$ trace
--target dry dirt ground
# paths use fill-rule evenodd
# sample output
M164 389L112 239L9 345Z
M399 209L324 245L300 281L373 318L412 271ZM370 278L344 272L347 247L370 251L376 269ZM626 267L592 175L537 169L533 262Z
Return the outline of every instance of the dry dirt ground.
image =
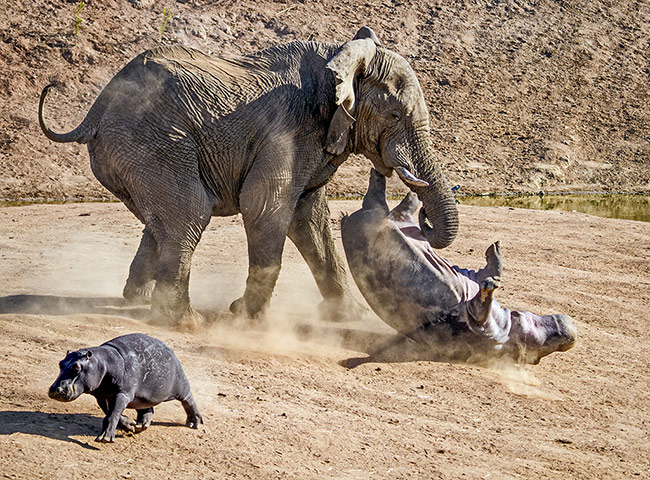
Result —
M581 338L575 349L546 357L538 366L465 365L418 361L364 363L348 371L338 362L365 356L394 333L373 314L349 324L323 324L316 319L317 291L308 269L289 243L267 323L244 326L225 313L230 302L242 293L247 269L245 238L239 218L214 219L195 254L191 285L193 303L214 323L191 335L147 323L147 307L125 307L119 296L142 229L121 204L89 203L0 208L0 475L9 478L290 478L294 479L443 478L650 478L650 370L647 319L650 302L650 224L570 213L462 206L460 236L444 255L463 266L481 267L483 250L498 237L503 241L507 272L498 298L504 306L573 315ZM386 46L407 57L418 75L430 109L433 140L450 181L464 192L609 191L650 191L650 92L649 87L650 3L630 0L494 0L459 2L430 0L336 1L221 0L217 1L89 0L78 14L79 2L68 0L4 0L0 6L0 199L110 197L90 173L87 152L79 145L53 145L39 131L36 114L39 91L53 79L61 83L45 114L55 131L75 127L106 82L138 52L158 45L180 43L221 55L247 54L277 43L309 38L333 43L347 41L362 24L371 26ZM168 342L183 363L206 422L198 432L186 428L179 403L158 406L151 429L136 436L120 436L112 446L94 443L102 417L91 396L66 405L46 397L66 350L101 343L122 333L146 332ZM328 188L333 195L359 194L366 188L369 162L356 158L343 165ZM331 201L334 219L358 207L358 201ZM164 8L174 13L163 32Z
M503 241L506 269L499 297L501 304L535 311L568 313L576 320L580 341L572 350L547 356L537 366L467 365L420 361L364 363L350 370L338 365L342 360L365 357L374 346L390 338L393 331L372 314L348 324L326 324L316 320L317 287L295 248L287 243L282 271L266 324L250 326L237 324L225 312L230 301L242 294L247 268L244 232L239 218L213 219L194 257L191 287L193 301L214 323L191 335L148 324L145 307L124 307L119 297L131 257L137 248L141 227L120 203L63 204L0 208L0 381L0 476L7 478L175 478L410 479L650 478L650 420L648 314L650 303L650 223L597 218L580 213L460 206L460 236L444 255L462 266L481 267L484 248L499 237ZM95 444L103 415L88 394L68 405L48 399L46 390L58 373L57 363L67 350L98 344L127 332L145 332L168 342L183 363L206 424L198 431L185 428L183 410L177 402L157 406L152 427L137 436L119 436L114 444ZM331 201L333 219L359 207L359 201Z
M183 44L217 55L240 55L299 39L339 43L348 41L363 24L373 28L384 45L406 57L419 77L430 111L434 146L451 183L461 185L460 193L563 191L650 191L650 66L650 2L633 0L494 0L460 1L424 0L307 0L295 1L267 0L87 0L80 12L75 0L3 0L0 4L0 198L84 198L109 196L93 178L84 146L52 144L39 130L36 113L39 94L44 86L56 80L61 86L48 104L46 119L55 131L70 130L80 122L96 96L116 72L141 51L163 44ZM342 166L328 189L332 195L358 194L364 190L368 162L355 157ZM173 14L163 30L165 10Z

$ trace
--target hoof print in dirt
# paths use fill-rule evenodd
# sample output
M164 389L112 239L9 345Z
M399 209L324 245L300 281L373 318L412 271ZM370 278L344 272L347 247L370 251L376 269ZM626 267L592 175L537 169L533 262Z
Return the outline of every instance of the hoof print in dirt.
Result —
M50 398L65 402L73 401L85 392L93 395L106 416L103 420L101 433L95 438L98 443L114 443L116 428L128 433L138 433L150 426L155 406L165 401L179 400L187 415L186 426L196 429L203 421L192 395L189 383L177 358L171 349L161 341L143 334L130 334L115 338L99 346L86 348L71 352L59 363L61 373L49 389ZM122 414L126 408L136 409L138 418L135 422Z

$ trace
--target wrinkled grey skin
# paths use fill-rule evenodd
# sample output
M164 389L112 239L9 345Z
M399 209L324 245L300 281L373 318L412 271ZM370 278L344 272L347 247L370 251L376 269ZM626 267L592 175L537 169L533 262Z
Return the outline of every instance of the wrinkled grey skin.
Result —
M474 360L506 356L520 363L537 363L544 356L556 351L564 351L574 346L577 336L571 317L562 314L542 316L523 311L511 311L498 305L494 298L494 290L500 286L502 271L502 260L499 241L490 246L486 252L487 265L479 271L464 270L452 265L433 250L421 233L413 217L419 205L417 198L411 193L390 213L385 198L385 177L373 170L371 174L370 185L361 209L342 220L342 239L350 270L356 283L367 302L379 317L398 331L421 345L427 345L438 353L438 357L460 360Z
M334 248L324 185L352 152L365 155L386 176L395 170L424 203L420 227L437 249L449 245L456 235L458 219L454 201L431 146L428 110L414 71L402 57L379 46L375 33L364 26L351 41L341 45L298 41L234 59L211 57L194 50L178 47L163 47L142 53L119 72L101 93L81 124L70 133L56 134L43 123L43 106L50 86L43 90L38 115L45 136L56 142L77 142L87 144L94 175L146 225L140 246L131 266L123 296L135 300L151 299L154 319L193 325L197 316L190 306L188 290L191 256L212 216L242 214L248 242L249 272L244 295L230 306L233 312L253 317L265 311L278 276L286 235L294 242L311 269L324 300L323 311L332 318L359 313L349 297L344 264Z
M97 347L84 348L67 354L59 364L61 373L49 389L50 398L65 402L73 401L85 392L93 395L106 416L103 420L102 430L95 441L102 442L114 442L116 427L127 432L141 432L150 426L155 406L165 401L179 400L187 415L186 426L195 429L204 422L192 395L189 384L180 363L171 349L161 341L143 334L130 334L115 338ZM122 414L126 408L134 408L137 412L137 418L135 422Z

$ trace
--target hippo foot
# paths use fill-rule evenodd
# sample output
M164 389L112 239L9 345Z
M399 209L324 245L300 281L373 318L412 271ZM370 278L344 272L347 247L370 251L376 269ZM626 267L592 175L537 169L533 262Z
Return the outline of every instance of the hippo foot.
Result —
M151 425L153 414L153 407L148 409L143 409L138 411L137 419L135 423L134 428L135 433L139 433L147 429Z
M96 442L105 443L114 443L115 439L115 432L109 432L105 430L98 435L95 440Z
M123 431L129 433L135 433L136 431L136 422L133 420L123 415L122 415L118 424L117 428L118 428Z
M486 277L502 277L503 261L501 250L501 245L500 241L496 241L496 242L489 246L485 253L486 262L487 264L483 271Z
M342 297L344 298L324 299L318 306L319 318L321 321L332 322L343 322L359 320L364 317L368 310L364 305L349 297Z
M150 423L148 424L136 424L135 427L134 433L140 433L146 430L150 425Z
M500 277L489 277L482 280L480 286L481 294L488 294L501 287L501 281Z
M204 424L203 419L201 415L197 413L198 414L194 414L188 415L186 422L186 426L193 429L198 429L200 424Z
M123 291L123 296L127 301L133 305L140 305L144 304L147 305L151 303L151 297L155 285L155 281L150 281L144 284L138 285L128 279Z

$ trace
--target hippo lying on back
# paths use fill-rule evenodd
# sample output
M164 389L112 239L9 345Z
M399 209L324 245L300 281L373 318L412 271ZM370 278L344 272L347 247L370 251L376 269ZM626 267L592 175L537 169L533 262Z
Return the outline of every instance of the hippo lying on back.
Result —
M413 216L420 203L411 192L393 211L389 211L385 198L385 177L373 170L368 191L363 201L362 209L343 219L341 228L343 244L352 275L366 301L379 317L399 332L421 345L432 347L436 354L444 358L462 361L486 357L509 357L521 363L538 363L540 358L556 351L567 351L576 342L576 330L570 317L563 314L540 316L524 311L512 311L499 305L494 299L494 290L499 287L502 270L502 261L499 241L490 246L486 252L487 265L478 271L467 270L454 266L435 252L423 236Z

